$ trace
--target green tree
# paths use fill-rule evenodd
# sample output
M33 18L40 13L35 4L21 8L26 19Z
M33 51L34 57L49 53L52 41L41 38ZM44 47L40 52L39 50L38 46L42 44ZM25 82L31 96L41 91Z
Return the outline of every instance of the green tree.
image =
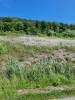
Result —
M65 31L66 29L65 24L61 23L59 25L59 33L61 33Z
M27 23L24 22L23 25L23 31L26 32L27 32L28 27Z
M40 22L39 21L35 21L35 26L38 30L40 26Z
M4 24L3 22L2 29L4 32L9 31L11 31L12 27L11 24L10 24L6 22Z
M45 21L41 21L41 27L40 25L41 31L44 31L47 27L47 23Z
M6 17L0 17L0 21L1 20L4 22L12 22L12 19L14 18Z
M23 24L21 23L16 23L14 27L15 30L18 31L23 30Z

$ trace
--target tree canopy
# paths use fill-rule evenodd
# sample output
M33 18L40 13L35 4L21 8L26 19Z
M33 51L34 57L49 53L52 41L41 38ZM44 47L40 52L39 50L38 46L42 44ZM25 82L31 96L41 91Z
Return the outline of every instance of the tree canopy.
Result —
M40 21L36 20L30 20L18 18L12 17L0 17L0 32L9 32L13 33L13 32L17 33L21 33L21 32L25 34L32 35L43 35L50 36L65 37L75 37L75 24L67 24L55 22Z

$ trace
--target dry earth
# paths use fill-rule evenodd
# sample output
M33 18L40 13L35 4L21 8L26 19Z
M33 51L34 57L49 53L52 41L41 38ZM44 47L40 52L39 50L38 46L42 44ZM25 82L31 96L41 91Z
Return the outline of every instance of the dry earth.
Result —
M5 41L6 42L7 41L13 43L19 43L28 45L32 45L43 46L54 46L58 45L71 46L75 46L75 40L71 40L56 38L57 39L53 38L52 39L50 38L39 37L29 36L20 36L16 37L8 36L0 36L0 41Z

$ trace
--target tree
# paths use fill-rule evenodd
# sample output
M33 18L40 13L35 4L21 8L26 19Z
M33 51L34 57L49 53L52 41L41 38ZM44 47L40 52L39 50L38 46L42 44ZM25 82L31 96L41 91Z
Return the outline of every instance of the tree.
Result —
M4 23L3 24L2 29L4 32L9 31L11 31L12 28L11 24L10 24L6 22Z
M0 21L1 20L4 22L12 22L12 18L8 17L0 17Z
M49 22L48 23L48 30L51 29L52 24L51 26L51 24L53 23Z
M37 29L41 26L40 25L39 21L35 21L35 26Z
M44 31L47 27L47 23L45 21L41 21L41 27L40 25L41 31Z
M52 28L54 31L55 33L57 30L57 23L55 22L52 23Z
M15 30L18 31L23 30L23 24L21 23L16 23L14 27Z
M66 29L65 24L61 23L59 25L59 33L61 33L65 31Z
M23 31L26 32L27 32L28 27L27 23L24 22L23 25Z
M75 30L75 25L71 24L70 23L69 27L71 30Z
M0 22L0 31L3 31L3 24L4 23Z
M32 35L36 35L37 33L35 27L31 27L30 30L30 31Z

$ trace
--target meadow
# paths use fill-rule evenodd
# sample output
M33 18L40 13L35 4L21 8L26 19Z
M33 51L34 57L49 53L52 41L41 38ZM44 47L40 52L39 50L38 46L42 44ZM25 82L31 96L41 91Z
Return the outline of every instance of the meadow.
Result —
M66 95L75 95L75 88L70 89L72 84L74 87L75 81L75 58L73 57L75 54L75 47L65 47L61 46L51 47L46 47L40 46L42 47L33 46L29 46L18 44L11 44L7 42L8 43L1 42L0 45L0 82L0 99L3 100L40 100L47 100L51 98L56 98L61 96L62 97ZM69 89L66 89L62 91L58 90L54 90L48 93L27 93L29 94L23 93L18 93L19 90L30 89L43 89L49 86L57 87L57 88L61 86L63 87L64 85L69 86ZM61 55L62 57L62 58L60 57ZM63 51L63 55L62 53Z

